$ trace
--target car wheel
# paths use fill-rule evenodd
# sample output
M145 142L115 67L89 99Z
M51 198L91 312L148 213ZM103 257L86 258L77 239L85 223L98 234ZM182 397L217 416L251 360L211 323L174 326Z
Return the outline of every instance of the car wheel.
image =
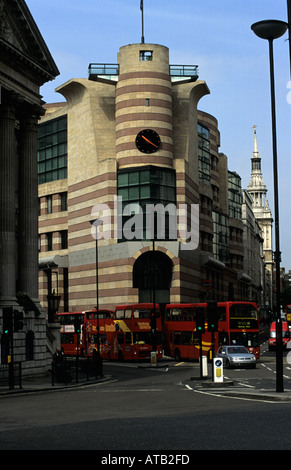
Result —
M231 367L230 361L227 359L226 362L226 367L230 369Z

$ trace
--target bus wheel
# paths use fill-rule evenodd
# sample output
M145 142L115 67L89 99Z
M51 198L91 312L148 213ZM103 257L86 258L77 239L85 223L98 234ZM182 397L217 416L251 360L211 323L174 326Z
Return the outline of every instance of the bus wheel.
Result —
M174 354L174 358L178 363L181 359L181 357L179 349L175 349Z

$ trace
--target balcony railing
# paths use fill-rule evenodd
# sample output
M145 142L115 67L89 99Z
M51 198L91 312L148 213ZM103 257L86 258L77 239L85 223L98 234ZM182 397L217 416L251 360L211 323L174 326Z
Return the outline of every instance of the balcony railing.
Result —
M90 63L88 70L89 80L95 80L99 76L110 78L111 77L117 77L119 74L119 64L108 64ZM170 76L176 79L182 79L188 78L196 81L199 75L198 70L198 65L170 65L169 70Z
M95 80L97 76L103 76L108 77L115 76L115 77L119 75L119 65L117 64L107 64L91 63L88 68L89 80Z
M172 77L185 78L190 78L196 80L197 80L198 76L199 76L198 69L198 65L170 65L170 76Z

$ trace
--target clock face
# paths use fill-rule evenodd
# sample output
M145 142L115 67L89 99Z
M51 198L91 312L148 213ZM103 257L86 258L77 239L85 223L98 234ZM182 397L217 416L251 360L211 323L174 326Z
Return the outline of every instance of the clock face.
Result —
M136 146L138 150L144 153L149 154L156 152L159 149L161 141L159 135L154 130L150 129L146 129L141 131L137 134L136 141Z

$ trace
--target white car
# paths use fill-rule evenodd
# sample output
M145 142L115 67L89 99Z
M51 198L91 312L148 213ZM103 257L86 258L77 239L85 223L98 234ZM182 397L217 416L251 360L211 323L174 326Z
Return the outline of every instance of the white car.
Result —
M231 368L232 367L240 367L242 366L254 368L256 367L256 359L254 355L248 351L248 350L245 346L235 345L229 345L227 346L221 346L218 350L216 356L223 359L223 364L227 367Z

